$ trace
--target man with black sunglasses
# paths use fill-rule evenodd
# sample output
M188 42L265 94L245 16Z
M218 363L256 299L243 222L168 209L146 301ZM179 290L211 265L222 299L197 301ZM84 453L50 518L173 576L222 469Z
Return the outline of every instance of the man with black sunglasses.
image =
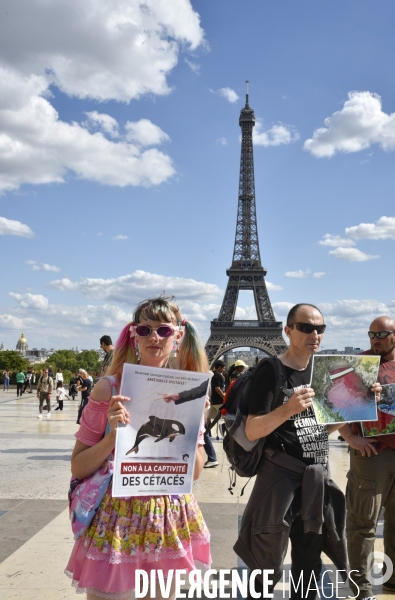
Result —
M385 505L384 520L384 552L393 563L394 573L383 585L384 590L395 593L395 433L380 436L376 438L363 438L360 423L354 423L341 428L342 435L350 446L350 470L348 474L347 497L347 539L350 568L359 572L352 575L360 590L358 598L372 598L372 585L368 578L370 566L369 556L374 550L377 523L381 509ZM378 382L383 385L395 382L395 321L390 316L380 316L372 322L368 332L371 348L361 354L377 355L381 356L378 378ZM354 594L358 591L353 588Z
M278 357L277 370L283 373L286 383L279 389L274 366L269 362L263 362L254 375L249 400L249 410L245 431L250 441L266 439L253 490L244 514L239 537L234 549L251 570L274 569L273 586L282 578L283 563L289 540L292 548L292 575L295 585L300 581L299 591L290 594L292 598L307 598L311 600L317 596L310 581L319 580L322 566L321 552L325 551L331 558L340 572L347 567L344 524L345 514L345 501L343 493L330 478L328 467L328 434L340 426L318 426L312 406L314 391L310 386L313 355L318 351L325 329L323 316L318 308L310 304L297 304L290 310L284 330L291 343L286 352ZM255 591L262 593L263 587L258 577L255 581Z

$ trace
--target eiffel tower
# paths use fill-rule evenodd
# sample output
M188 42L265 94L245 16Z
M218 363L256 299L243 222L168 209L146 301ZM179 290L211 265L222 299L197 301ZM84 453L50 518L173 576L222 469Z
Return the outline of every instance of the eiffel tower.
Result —
M253 128L255 124L254 110L249 107L248 80L246 86L246 103L240 114L239 124L242 132L237 221L232 265L226 272L229 278L225 294L218 318L211 321L211 333L206 345L207 356L211 364L227 351L237 347L252 347L260 349L272 357L285 351L287 347L282 336L282 322L276 322L264 279L267 272L262 266L260 256L257 227L255 196L253 150ZM235 314L240 290L253 290L254 299L258 320L235 320Z

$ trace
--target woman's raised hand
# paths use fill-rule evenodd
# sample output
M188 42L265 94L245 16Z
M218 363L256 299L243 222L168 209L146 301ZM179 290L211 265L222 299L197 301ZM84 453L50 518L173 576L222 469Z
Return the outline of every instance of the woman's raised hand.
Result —
M115 431L118 423L119 422L124 425L130 422L130 418L129 413L126 408L122 403L123 402L131 400L127 397L122 396L116 395L111 397L107 414L107 418L112 430Z

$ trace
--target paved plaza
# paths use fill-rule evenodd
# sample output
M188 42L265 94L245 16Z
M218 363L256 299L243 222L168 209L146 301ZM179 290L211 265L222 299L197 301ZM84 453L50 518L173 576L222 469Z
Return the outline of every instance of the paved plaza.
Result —
M77 597L69 580L63 573L73 542L67 508L67 492L70 476L70 457L75 439L77 408L77 401L65 401L64 411L52 412L51 419L38 420L38 401L35 394L26 394L18 399L14 389L6 393L0 390L0 425L1 451L0 522L1 530L0 561L0 600L67 600ZM237 536L238 525L253 485L251 481L242 498L240 492L246 480L238 479L233 496L228 492L229 478L226 458L223 453L221 442L213 438L220 465L216 468L204 470L200 479L195 485L194 490L211 532L214 569L242 567L232 549ZM333 479L345 490L348 463L347 445L337 440L337 435L331 435L330 454ZM389 600L391 596L382 594L379 587L375 592L379 600ZM383 551L381 523L376 548ZM283 597L282 585L278 584L275 595L278 600ZM351 593L347 587L341 586L340 596L347 597ZM327 558L325 567L335 569ZM326 586L326 597L332 597Z

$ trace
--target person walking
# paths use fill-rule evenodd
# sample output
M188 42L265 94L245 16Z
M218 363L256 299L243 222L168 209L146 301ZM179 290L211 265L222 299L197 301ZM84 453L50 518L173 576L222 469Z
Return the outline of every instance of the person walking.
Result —
M217 456L211 438L210 426L211 420L215 418L223 402L224 395L225 381L223 374L225 370L225 363L221 360L217 360L214 364L214 370L211 382L211 389L210 406L207 415L207 420L205 425L204 442L204 449L207 455L207 459L203 468L214 468L218 466Z
M71 396L73 401L74 399L75 401L75 397L78 396L77 388L78 376L76 372L75 372L69 382L69 396Z
M68 396L67 396L63 385L63 381L59 381L57 382L56 393L56 398L58 405L56 409L55 408L56 412L58 410L63 411L63 405L64 401L67 397L68 400Z
M167 581L176 569L184 569L184 573L195 569L195 561L204 564L207 569L211 563L209 533L198 504L193 495L158 495L122 498L112 497L110 484L91 524L75 543L66 571L78 593L87 592L87 600L101 600L105 598L129 600L135 587L136 570L143 570L148 574L154 569L162 572L165 582L169 584L169 599L175 599L175 588ZM95 472L114 449L118 426L130 422L129 412L122 402L129 399L118 395L111 396L112 384L119 390L124 362L148 367L167 368L174 346L179 345L179 351L174 361L178 369L209 373L207 358L198 340L197 333L192 323L183 319L178 308L171 299L160 297L141 302L134 312L133 320L123 328L115 348L112 363L105 377L99 380L83 413L71 462L72 475L81 480ZM203 465L203 426L201 422L193 479L199 478ZM110 432L103 436L107 420L111 428ZM163 597L157 588L156 599Z
M42 419L42 417L44 402L46 402L47 410L47 419L51 419L51 395L53 388L53 379L49 375L48 368L43 371L43 373L38 380L37 389L37 396L39 399L39 412L38 419Z
M63 382L64 379L62 371L60 368L58 368L55 377L55 381L56 389L58 386L58 382L64 383Z
M79 369L79 376L80 382L77 386L77 390L81 392L81 400L80 404L76 423L80 425L80 420L84 409L88 402L91 389L91 382L86 371L82 369Z
M22 396L25 379L25 375L23 371L21 370L16 374L17 392L17 397L21 397Z
M23 391L23 393L25 393L27 388L29 388L29 393L32 393L33 375L33 371L32 367L29 367L27 372L25 376Z
M10 379L11 375L12 375L11 371L7 368L3 371L3 380L4 386L3 391L9 391Z

